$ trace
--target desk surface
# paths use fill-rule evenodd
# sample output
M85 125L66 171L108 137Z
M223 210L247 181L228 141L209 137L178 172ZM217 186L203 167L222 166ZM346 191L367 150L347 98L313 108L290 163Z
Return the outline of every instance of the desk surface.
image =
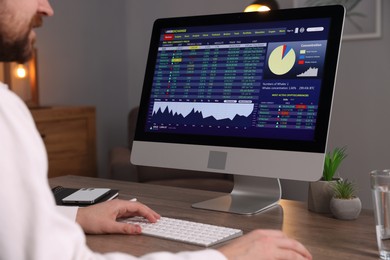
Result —
M228 226L241 229L246 233L254 229L281 229L290 237L296 239L304 244L312 254L314 259L365 259L378 259L378 251L376 242L374 218L371 210L363 210L357 220L349 221L336 220L330 215L318 214L308 211L305 203L295 201L281 200L279 205L255 215L249 216L195 209L190 206L194 203L223 195L223 193L178 188L94 178L75 176L63 176L48 180L52 187L59 185L76 188L87 187L106 187L120 190L119 199L130 199L135 197L141 202L152 208L163 216L178 218L212 224ZM200 247L141 235L137 236L117 235L87 235L87 242L91 249L98 252L106 252L117 251L126 252L137 256L156 251L169 251L174 252L186 250L193 250L204 249Z

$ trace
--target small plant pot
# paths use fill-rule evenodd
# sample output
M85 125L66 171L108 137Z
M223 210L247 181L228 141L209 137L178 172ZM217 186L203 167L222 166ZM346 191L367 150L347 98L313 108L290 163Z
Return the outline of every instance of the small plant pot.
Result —
M355 197L356 198L348 199L342 199L332 198L330 202L330 209L335 218L343 220L352 220L357 219L361 211L362 205L361 206L361 201L359 198Z
M330 208L330 203L332 196L333 198L333 194L332 185L338 180L329 181L325 181L319 180L321 181L313 182L309 183L308 198L308 209L313 212L318 213L331 213Z

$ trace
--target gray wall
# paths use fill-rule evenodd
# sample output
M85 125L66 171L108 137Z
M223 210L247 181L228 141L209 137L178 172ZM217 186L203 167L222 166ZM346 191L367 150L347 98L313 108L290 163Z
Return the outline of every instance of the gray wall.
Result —
M126 117L130 107L128 99L130 88L128 82L128 64L127 55L128 47L126 34L128 30L127 23L126 1L85 0L81 1L75 0L56 0L51 2L55 13L54 17L44 19L44 26L37 30L38 37L39 89L41 105L86 105L95 106L97 111L97 143L99 176L106 176L108 151L112 146L125 144L126 139Z
M56 12L55 16L47 21L38 34L40 95L42 105L58 104L93 105L97 107L98 117L98 155L100 176L106 176L107 158L108 150L115 145L125 144L126 115L129 109L138 104L141 91L152 24L156 18L174 16L230 12L241 11L250 0L199 0L195 1L185 0L118 0L114 1L92 0L77 1L73 0L61 1L51 1ZM387 102L390 95L390 53L389 49L390 43L390 1L384 0L382 4L382 37L378 39L352 40L343 42L340 61L329 140L329 149L339 146L347 146L349 155L340 169L340 176L357 182L364 208L371 208L371 197L369 187L368 172L373 169L390 168L390 124L387 120L389 112ZM284 196L292 199L307 200L307 182L282 181ZM278 0L282 8L292 7L292 0Z
M340 171L341 176L357 182L359 187L359 193L364 208L371 208L371 197L368 174L371 170L378 169L390 168L390 120L390 109L388 104L390 96L390 26L390 1L384 0L382 4L382 37L379 39L344 41L341 53L332 119L329 142L330 148L344 145L348 146L348 156Z

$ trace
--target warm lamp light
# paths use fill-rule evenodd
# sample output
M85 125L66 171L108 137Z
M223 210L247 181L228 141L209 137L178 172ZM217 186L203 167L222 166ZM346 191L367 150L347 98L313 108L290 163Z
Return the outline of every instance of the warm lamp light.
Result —
M18 64L17 68L16 69L16 77L19 78L23 79L24 78L27 76L27 71L24 65L22 64Z
M253 12L260 11L258 12L267 11L271 10L268 6L256 4L252 4L248 6L244 11L245 12Z
M245 8L244 12L253 12L260 11L258 12L273 10L279 9L279 5L278 4L275 0L270 0L266 1L256 0L250 5Z

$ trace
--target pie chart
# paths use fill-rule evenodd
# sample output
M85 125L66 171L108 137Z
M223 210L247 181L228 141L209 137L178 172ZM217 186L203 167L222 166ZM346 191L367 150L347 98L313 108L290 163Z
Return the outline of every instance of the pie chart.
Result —
M268 63L269 69L270 67L271 72L277 75L283 75L289 72L295 64L296 56L295 52L293 48L285 44L277 47L272 51L269 57Z

